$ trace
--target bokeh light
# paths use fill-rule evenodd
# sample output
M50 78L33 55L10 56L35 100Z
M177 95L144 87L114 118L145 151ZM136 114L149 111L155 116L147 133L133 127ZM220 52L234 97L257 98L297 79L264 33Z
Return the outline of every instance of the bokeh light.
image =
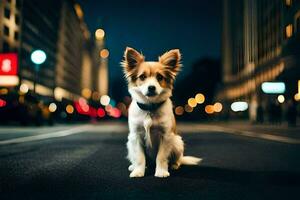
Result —
M278 102L281 103L281 104L285 102L285 98L284 95L279 95L277 98Z
M100 103L104 106L107 106L110 102L110 97L107 95L102 95L100 99Z
M193 112L193 107L190 106L186 104L184 110L189 113Z
M102 49L100 52L100 57L105 59L106 58L109 56L109 52L108 49Z
M205 112L208 114L213 114L214 112L214 106L212 105L206 105L205 108Z
M66 107L66 111L68 114L72 114L74 111L74 107L70 104L69 103Z
M196 102L199 104L203 104L205 101L205 97L202 93L198 93L195 97Z
M25 94L29 91L29 88L27 84L24 83L20 85L20 91Z
M105 31L102 29L97 29L95 33L95 36L97 40L102 40L103 39L105 35Z
M97 113L97 115L101 118L105 116L105 110L102 108L98 108Z
M196 98L189 98L188 101L188 105L193 108L196 107L197 103L195 99Z
M177 106L175 109L175 114L178 115L182 115L184 112L184 108L181 106Z
M54 103L50 103L48 107L49 111L51 112L55 112L57 109L57 105L53 102Z
M223 108L222 104L220 102L216 102L213 106L214 112L221 112Z

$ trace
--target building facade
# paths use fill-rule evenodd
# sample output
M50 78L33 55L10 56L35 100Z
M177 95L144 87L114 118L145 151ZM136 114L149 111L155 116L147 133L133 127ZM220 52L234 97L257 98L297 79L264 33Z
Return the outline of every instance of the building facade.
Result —
M0 53L18 53L19 63L18 73L19 81L18 86L24 84L31 91L36 82L36 93L42 96L53 97L58 100L66 99L73 100L79 98L82 94L82 89L87 89L92 92L98 89L94 79L98 79L95 72L99 67L93 55L94 51L94 41L91 37L83 18L83 12L78 4L72 0L65 1L55 0L48 1L30 0L2 0L0 3ZM30 58L31 53L36 49L41 49L46 52L47 57L46 61L39 67L37 71Z
M300 35L299 23L300 9L300 2L291 0L245 0L241 1L225 0L224 5L223 32L222 45L223 87L215 97L229 106L233 101L246 101L249 105L249 116L251 120L255 120L257 107L261 106L266 109L269 103L276 103L277 95L267 95L262 92L261 87L262 83L267 82L284 82L286 86L286 90L284 95L286 100L293 100L298 90L298 80L300 76L300 70L299 65L300 57L299 53Z

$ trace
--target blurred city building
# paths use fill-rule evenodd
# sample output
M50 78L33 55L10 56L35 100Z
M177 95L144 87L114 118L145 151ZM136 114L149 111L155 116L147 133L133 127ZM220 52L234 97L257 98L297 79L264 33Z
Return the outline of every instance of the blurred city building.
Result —
M246 101L249 105L249 116L252 121L257 120L257 111L261 109L266 110L270 104L278 104L290 101L297 100L298 88L298 82L300 75L299 67L300 61L300 1L292 0L244 0L240 1L230 0L224 0L224 10L222 44L223 86L219 90L215 98L228 105L236 101ZM261 87L264 82L283 82L285 85L285 92L279 96L275 93L271 94L266 94L262 91Z
M45 96L59 100L65 99L74 100L79 98L83 93L87 94L100 91L98 85L99 79L98 74L100 62L99 54L94 37L91 37L83 18L84 13L79 5L73 0L67 1L53 0L49 1L29 0L2 0L0 3L0 53L16 53L18 57L18 82L5 84L1 86L4 87L12 86L8 89L18 89L22 84L28 87L29 91L33 89L34 82L36 82L36 93L41 96ZM39 67L37 73L34 65L30 59L30 55L34 49L41 49L46 52L47 57L46 61Z

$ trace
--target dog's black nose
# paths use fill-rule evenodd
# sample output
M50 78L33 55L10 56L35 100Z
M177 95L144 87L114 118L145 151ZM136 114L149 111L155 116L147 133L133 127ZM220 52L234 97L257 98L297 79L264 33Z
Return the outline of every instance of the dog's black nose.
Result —
M154 92L156 89L156 87L152 85L148 86L148 91L150 92Z

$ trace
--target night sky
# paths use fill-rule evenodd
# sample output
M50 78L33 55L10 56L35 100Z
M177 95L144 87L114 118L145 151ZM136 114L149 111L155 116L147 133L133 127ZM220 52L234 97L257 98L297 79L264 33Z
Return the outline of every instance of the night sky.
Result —
M222 7L222 0L156 0L146 1L126 0L128 1L114 0L97 1L93 0L78 0L84 11L84 18L93 36L96 28L103 28L106 33L106 46L110 51L109 64L110 76L111 80L122 77L123 75L119 64L122 58L125 47L129 46L141 51L146 56L146 60L157 60L157 57L166 51L173 48L178 48L182 51L184 69L181 75L182 77L189 72L189 68L197 59L205 57L220 58Z

